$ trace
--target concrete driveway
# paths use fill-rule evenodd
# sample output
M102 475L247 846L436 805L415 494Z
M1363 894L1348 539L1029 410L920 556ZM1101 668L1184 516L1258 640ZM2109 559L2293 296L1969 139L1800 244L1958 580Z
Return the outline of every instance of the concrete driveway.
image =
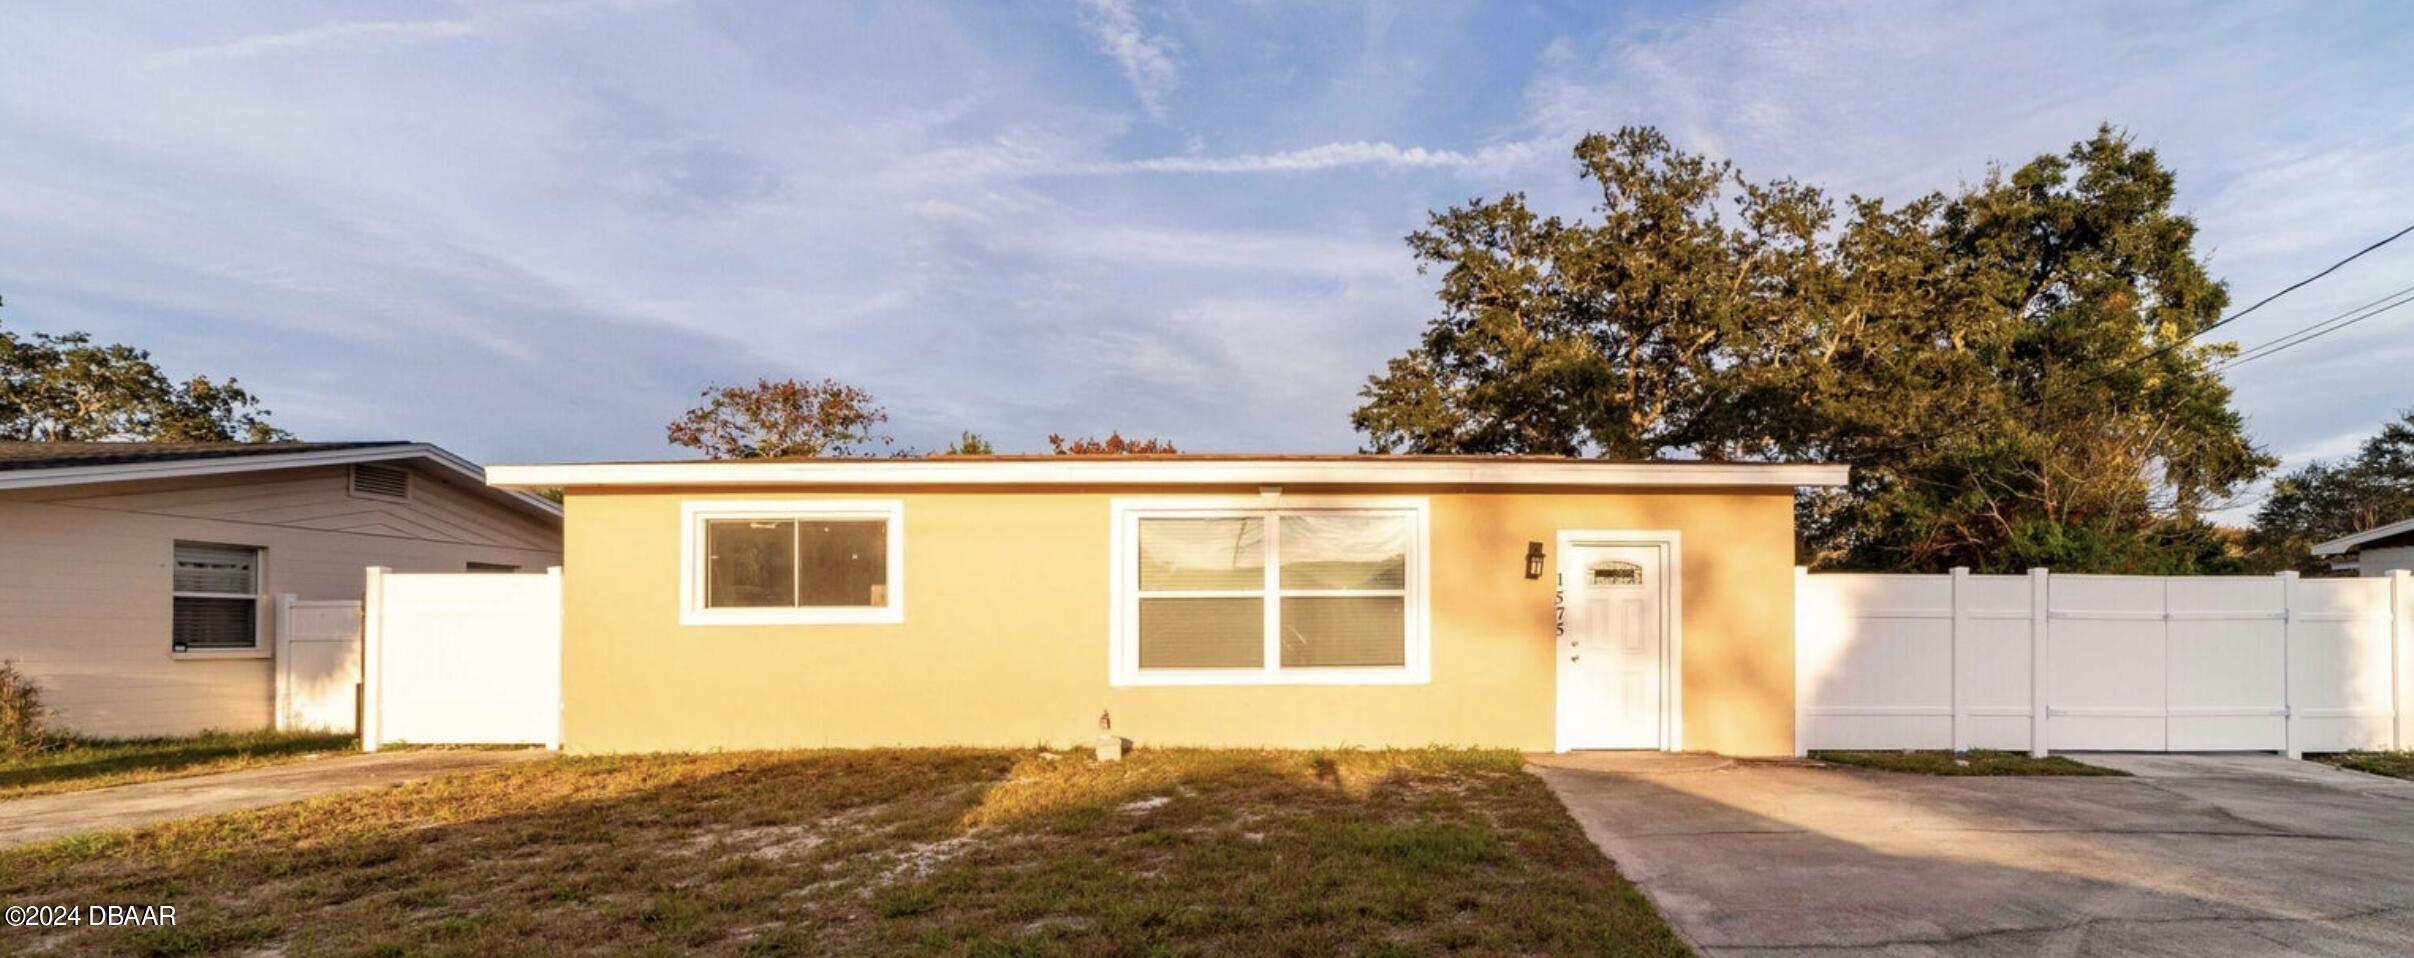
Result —
M1693 944L1710 955L2414 955L2414 784L2264 755L2202 756L2101 755L2081 759L2133 772L2134 778L1940 778L1793 763L1638 753L1583 753L1533 758L1531 762L1593 838Z
M393 785L446 774L547 758L554 753L529 748L525 750L411 750L326 757L227 772L0 801L0 848L61 838L83 832L142 826L178 818L196 817L299 801L344 791Z

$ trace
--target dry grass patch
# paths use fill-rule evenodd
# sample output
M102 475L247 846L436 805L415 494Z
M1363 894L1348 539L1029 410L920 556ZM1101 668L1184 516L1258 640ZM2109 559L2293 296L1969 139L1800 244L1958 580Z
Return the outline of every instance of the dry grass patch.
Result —
M213 733L177 738L114 740L62 740L25 753L0 757L0 800L234 770L357 750L357 741L349 734L258 732Z
M2124 776L2128 773L2114 769L2086 764L2061 756L2034 758L2019 752L1976 749L1957 754L1948 750L1862 751L1819 751L1811 753L1812 758L1830 763L1899 772L1946 776Z
M1514 753L1438 751L1317 753L1145 750L1116 765L1052 753L939 750L567 758L437 779L397 788L0 854L0 900L177 904L183 923L171 930L0 930L0 946L69 954L502 955L663 953L888 955L1367 954L1682 954L1682 946L1634 888L1619 877Z
M2306 755L2308 759L2356 771L2404 779L2414 779L2414 750L2380 750Z

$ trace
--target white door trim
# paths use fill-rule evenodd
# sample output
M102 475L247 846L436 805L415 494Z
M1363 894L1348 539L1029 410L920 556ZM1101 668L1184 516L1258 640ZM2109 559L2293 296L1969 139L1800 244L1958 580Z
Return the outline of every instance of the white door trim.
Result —
M1557 601L1565 602L1564 561L1573 548L1589 546L1657 546L1663 551L1662 631L1663 637L1660 751L1683 751L1682 654L1683 595L1682 586L1682 536L1679 530L1576 530L1558 529L1553 565ZM1564 714L1556 700L1558 665L1562 661L1554 638L1554 751L1562 753L1569 751L1565 733Z

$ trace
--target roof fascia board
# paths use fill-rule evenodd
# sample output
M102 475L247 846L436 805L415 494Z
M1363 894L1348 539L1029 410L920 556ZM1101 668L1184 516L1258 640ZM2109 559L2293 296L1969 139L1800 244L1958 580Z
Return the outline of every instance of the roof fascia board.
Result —
M2366 543L2414 530L2414 517L2396 522L2382 525L2361 532L2316 544L2310 549L2314 555L2332 555L2342 553Z
M481 467L429 443L412 443L342 449L116 463L97 465L0 471L0 490L41 488L101 483L197 477L307 467L415 459L428 461L477 485L492 485ZM559 505L527 492L497 487L516 501L557 519L562 514Z
M1039 460L964 462L939 461L606 463L550 465L498 465L487 468L488 482L506 488L691 485L714 486L1008 485L1248 485L1257 484L1619 486L1837 486L1848 481L1849 467L1825 464L1521 462L1207 460L1193 461L1122 461L1068 458L1064 463Z

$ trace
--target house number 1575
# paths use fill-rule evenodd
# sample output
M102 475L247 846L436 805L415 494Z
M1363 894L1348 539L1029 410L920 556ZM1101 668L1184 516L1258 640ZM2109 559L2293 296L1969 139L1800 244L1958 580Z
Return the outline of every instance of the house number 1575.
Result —
M1555 638L1563 638L1565 634L1565 607L1564 572L1554 575L1555 582L1554 591L1554 632Z

